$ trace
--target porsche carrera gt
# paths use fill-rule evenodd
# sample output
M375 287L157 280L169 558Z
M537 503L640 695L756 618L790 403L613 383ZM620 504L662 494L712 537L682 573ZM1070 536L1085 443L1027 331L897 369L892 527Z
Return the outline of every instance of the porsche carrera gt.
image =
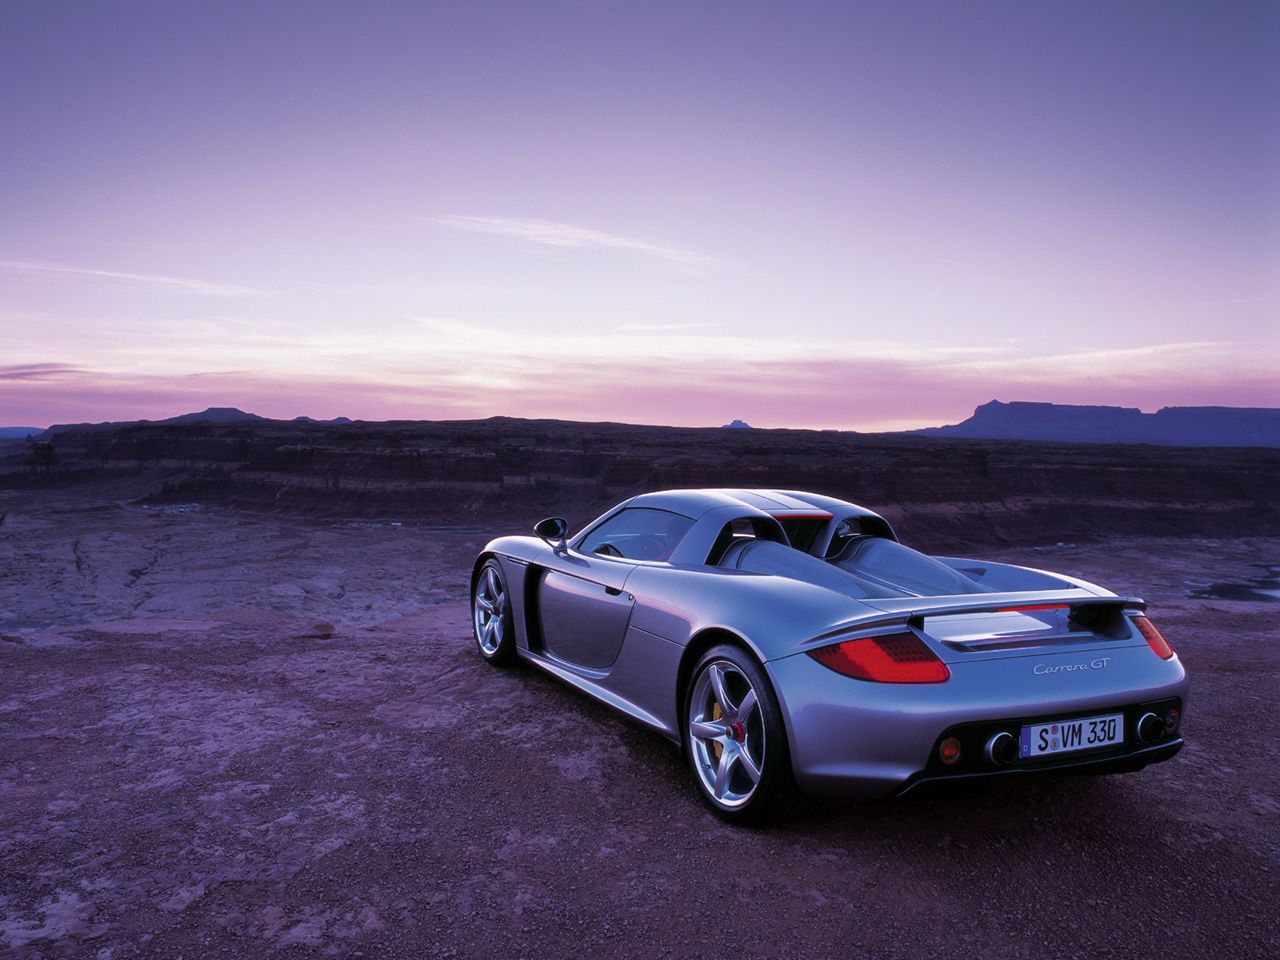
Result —
M1146 615L1144 602L1069 576L1003 563L924 554L902 544L885 518L852 503L798 491L704 489L655 492L628 499L572 535L561 517L541 521L530 536L506 536L484 546L471 576L474 639L481 657L496 666L526 660L669 739L683 751L700 794L715 812L733 822L759 821L780 815L802 796L868 799L901 794L928 782L995 779L1055 772L1131 772L1178 753L1189 681L1178 657Z

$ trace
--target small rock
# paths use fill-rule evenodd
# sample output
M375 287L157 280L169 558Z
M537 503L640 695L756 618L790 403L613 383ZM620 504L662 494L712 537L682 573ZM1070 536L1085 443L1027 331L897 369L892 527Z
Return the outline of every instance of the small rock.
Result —
M336 629L333 624L323 621L317 621L312 624L296 635L296 638L303 639L311 638L320 639L327 639L333 636Z

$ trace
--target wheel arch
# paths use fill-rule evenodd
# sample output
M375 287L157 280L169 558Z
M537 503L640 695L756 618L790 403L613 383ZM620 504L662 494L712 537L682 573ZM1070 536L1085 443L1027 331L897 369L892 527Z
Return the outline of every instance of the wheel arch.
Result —
M759 651L741 634L726 628L714 627L701 630L692 637L686 646L678 666L675 688L676 704L676 713L682 749L686 746L686 719L685 715L688 685L692 678L693 671L698 662L709 649L720 644L735 646L753 658L764 669L764 660Z
M470 578L470 593L474 599L475 586L481 570L487 561L491 559L497 560L497 554L491 550L482 550L474 563Z

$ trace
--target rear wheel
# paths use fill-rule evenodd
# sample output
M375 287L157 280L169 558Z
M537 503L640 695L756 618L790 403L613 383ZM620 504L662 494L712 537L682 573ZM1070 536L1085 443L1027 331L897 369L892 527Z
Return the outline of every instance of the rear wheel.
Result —
M701 658L692 675L685 699L686 751L700 793L711 808L724 819L737 823L757 823L787 815L796 807L799 797L792 772L780 707L764 669L743 650L727 644L714 647Z
M487 662L497 666L508 665L515 657L514 617L511 610L509 593L505 579L496 560L490 559L485 562L476 578L472 596L473 632L480 653Z

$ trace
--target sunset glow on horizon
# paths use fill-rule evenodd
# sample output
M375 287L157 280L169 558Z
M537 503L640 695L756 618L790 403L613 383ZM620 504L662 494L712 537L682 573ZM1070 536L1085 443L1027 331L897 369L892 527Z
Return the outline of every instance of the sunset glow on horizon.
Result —
M0 114L0 426L154 418L222 405L280 418L426 419L516 416L709 426L740 418L760 427L895 429L958 422L991 398L1160 408L1171 405L1280 406L1280 6L1268 3L672 5L172 4L9 5L0 19L0 81L8 91Z

